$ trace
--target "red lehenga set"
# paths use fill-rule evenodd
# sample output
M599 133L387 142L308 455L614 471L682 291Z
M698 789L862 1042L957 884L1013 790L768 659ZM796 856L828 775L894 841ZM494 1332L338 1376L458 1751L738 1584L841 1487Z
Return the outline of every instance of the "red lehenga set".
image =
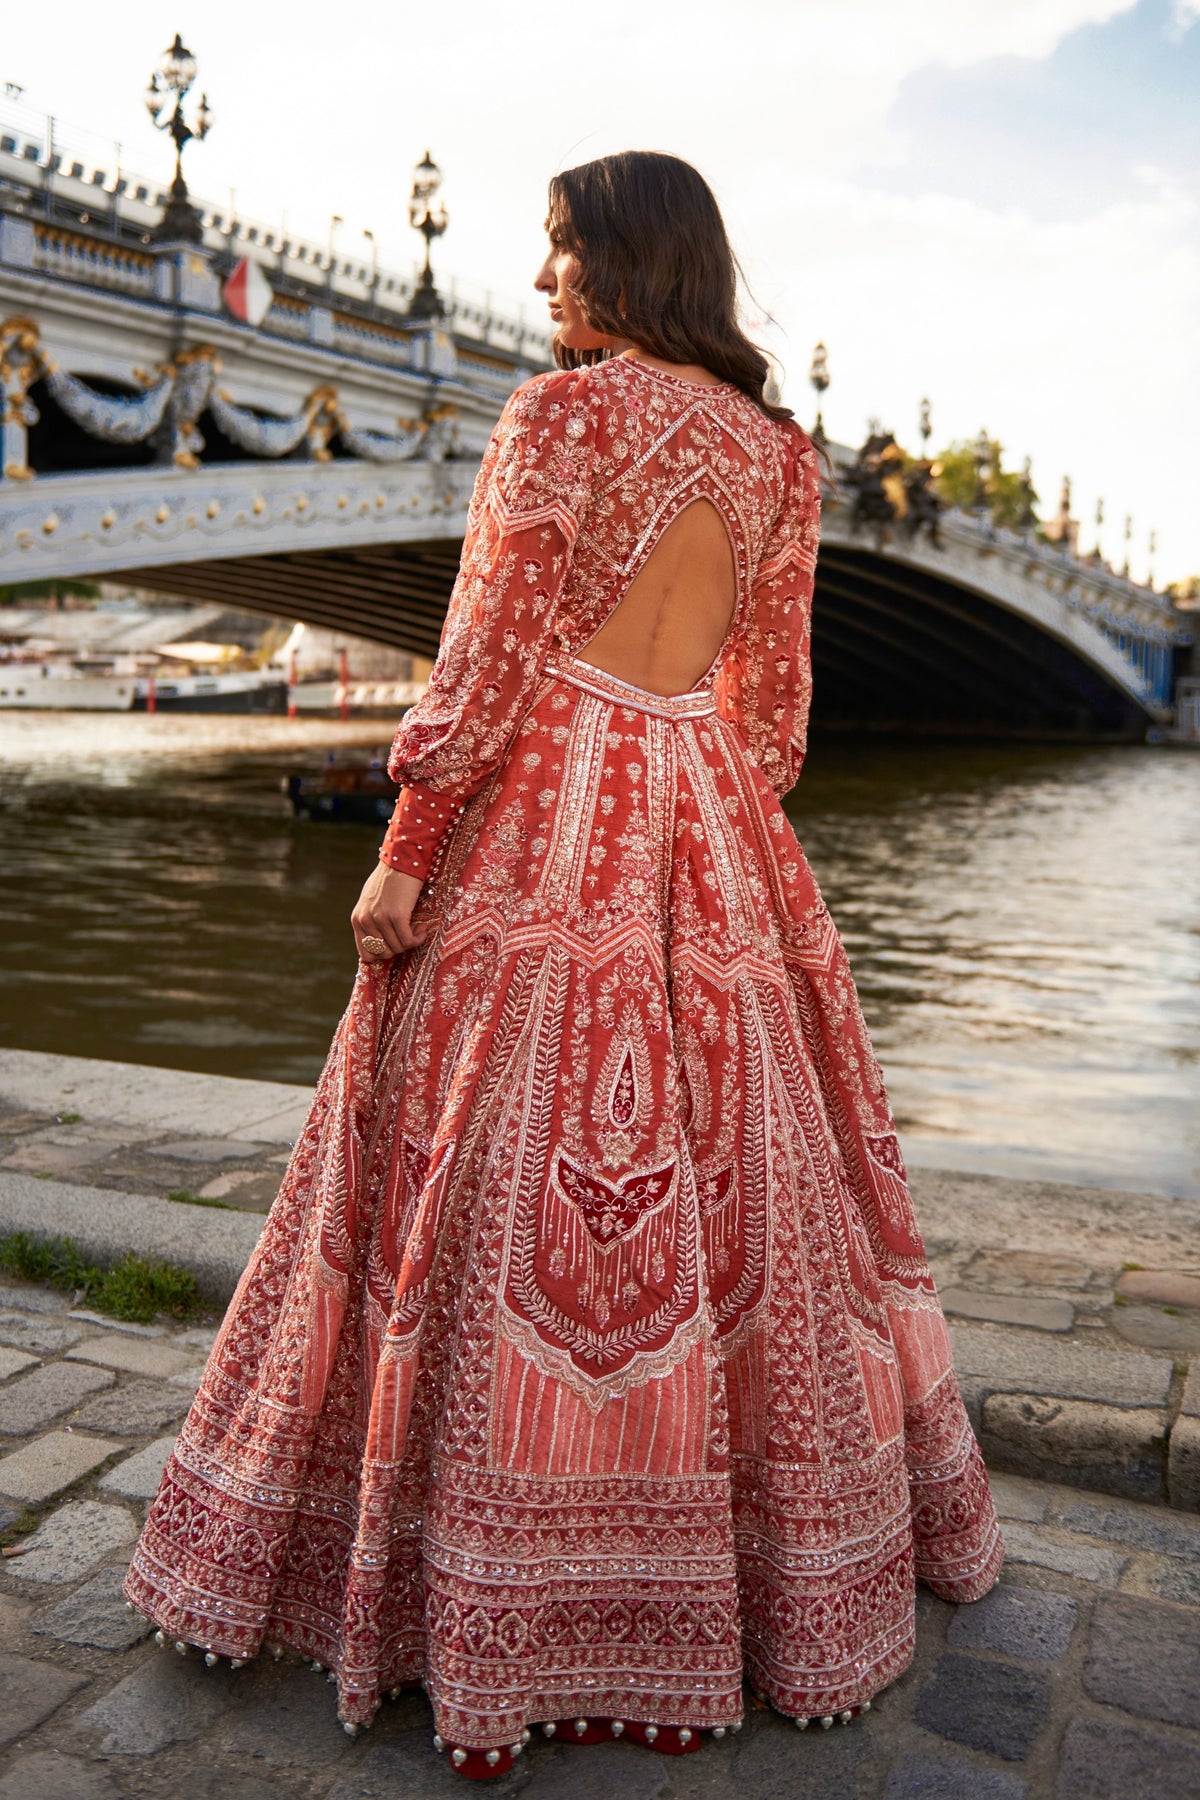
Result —
M915 1577L952 1601L976 1600L995 1583L1004 1549L915 1219L893 1123L842 946L779 800L800 771L809 699L809 617L818 534L819 477L811 441L725 384L701 387L626 356L529 380L510 397L482 464L443 642L427 696L403 718L390 764L403 789L383 856L423 876L427 941L393 962L363 966L261 1241L239 1285L134 1555L125 1593L169 1638L242 1663L267 1643L290 1645L336 1672L342 1721L367 1723L388 1689L423 1680L441 1739L473 1753L519 1746L527 1726L560 1720L685 1743L741 1721L744 1683L797 1720L851 1715L906 1668L913 1654ZM714 667L693 691L664 699L594 668L579 656L683 507L699 499L724 518L737 571L737 608Z

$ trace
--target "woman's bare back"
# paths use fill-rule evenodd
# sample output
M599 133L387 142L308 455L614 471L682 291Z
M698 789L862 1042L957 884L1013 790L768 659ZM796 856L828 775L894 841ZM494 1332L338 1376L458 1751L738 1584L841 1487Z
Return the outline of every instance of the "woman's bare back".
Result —
M592 665L648 691L665 695L687 692L700 681L716 657L732 619L736 598L736 576L727 527L714 505L702 497L688 504L665 529L610 617L578 654Z

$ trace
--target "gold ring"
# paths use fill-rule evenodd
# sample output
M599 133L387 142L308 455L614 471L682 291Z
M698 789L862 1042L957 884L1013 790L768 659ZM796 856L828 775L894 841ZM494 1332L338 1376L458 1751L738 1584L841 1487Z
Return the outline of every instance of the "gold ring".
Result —
M386 957L391 954L387 945L380 937L368 935L362 938L362 949L372 956Z

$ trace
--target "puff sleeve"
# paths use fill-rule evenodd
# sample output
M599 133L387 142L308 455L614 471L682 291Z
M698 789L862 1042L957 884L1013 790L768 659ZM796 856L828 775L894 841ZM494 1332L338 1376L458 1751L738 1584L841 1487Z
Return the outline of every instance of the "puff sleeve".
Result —
M820 479L816 452L809 437L789 420L783 427L787 435L788 473L781 506L755 573L745 631L733 641L718 670L714 686L719 714L740 731L755 762L779 795L785 794L797 779L805 755L811 692L811 610L820 524Z
M390 866L426 878L457 815L501 763L524 717L553 644L561 594L590 486L596 442L595 408L585 368L534 377L512 393L489 440L472 496L460 564L427 693L404 715L389 756L389 774L403 786L379 856Z

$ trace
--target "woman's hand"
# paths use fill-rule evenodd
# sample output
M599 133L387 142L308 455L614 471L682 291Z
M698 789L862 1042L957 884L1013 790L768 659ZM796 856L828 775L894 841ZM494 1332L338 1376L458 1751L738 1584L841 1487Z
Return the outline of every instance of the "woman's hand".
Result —
M412 914L423 888L423 883L418 877L400 872L380 863L366 881L352 914L351 920L360 959L373 964L401 954L425 941L429 928L426 924L412 926ZM365 940L370 938L382 941L387 947L386 954L364 948Z

